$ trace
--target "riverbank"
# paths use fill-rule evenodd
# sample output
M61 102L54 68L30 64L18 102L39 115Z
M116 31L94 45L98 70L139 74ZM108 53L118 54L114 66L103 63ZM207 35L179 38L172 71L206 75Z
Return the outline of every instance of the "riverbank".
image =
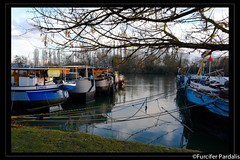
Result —
M13 153L20 152L24 152L31 153L35 152L39 153L44 152L48 153L57 152L76 152L80 153L93 152L105 153L107 152L114 153L118 153L139 152L137 153L146 152L171 153L189 153L200 152L198 151L185 149L168 147L153 145L148 145L143 143L137 142L126 141L102 137L85 133L67 132L56 130L41 129L37 128L17 126L13 125L11 128L11 148Z

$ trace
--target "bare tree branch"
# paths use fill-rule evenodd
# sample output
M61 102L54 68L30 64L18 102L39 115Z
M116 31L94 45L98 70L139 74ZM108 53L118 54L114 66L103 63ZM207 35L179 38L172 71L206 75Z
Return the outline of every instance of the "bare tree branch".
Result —
M133 7L129 8L123 7L103 7L101 8L49 8L45 9L41 8L34 8L33 11L35 13L32 19L32 25L41 31L45 45L52 43L54 48L75 49L83 49L86 51L96 51L102 48L107 48L109 54L114 49L119 48L123 48L131 50L131 53L126 58L130 58L140 50L148 51L150 49L156 50L155 54L158 53L164 53L170 48L208 49L224 51L225 50L229 50L228 38L229 34L228 25L227 20L215 22L211 17L212 12L210 8L204 11L203 8L198 7L190 8L168 7ZM180 30L176 25L185 27L189 25L193 27L190 29ZM211 12L208 18L204 13ZM46 36L50 34L55 36Z

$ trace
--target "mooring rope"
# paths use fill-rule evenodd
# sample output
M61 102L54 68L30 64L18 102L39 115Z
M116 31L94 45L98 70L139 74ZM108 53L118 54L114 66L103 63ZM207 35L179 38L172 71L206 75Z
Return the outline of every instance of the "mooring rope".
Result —
M112 123L128 121L135 120L143 119L148 118L153 118L159 116L159 117L165 115L169 114L170 113L178 112L182 110L189 109L196 106L201 105L201 104L194 104L190 106L185 105L187 106L180 108L176 108L168 111L168 113L166 112L161 112L150 114L143 115L137 116L136 115L134 119L130 119L129 116L122 117L118 117L118 119L113 119L111 116L111 121ZM12 118L17 119L30 119L32 118L32 120L21 120L24 121L33 121L55 122L59 122L63 121L65 122L67 120L44 120L47 119L54 119L61 118L59 119L74 118L81 118L92 117L101 115L105 115L103 113L99 113L99 114L88 115L72 116L71 115L63 116L46 117L45 116L43 120L37 120L36 117L38 116L28 116L30 115L24 116L12 116ZM103 119L93 119L96 121L100 121ZM210 100L203 102L202 103L206 103L211 101L211 98ZM75 121L82 122L78 120L70 120L74 122ZM109 116L106 112L106 116L109 117ZM141 107L139 107L141 108L138 110L139 112L142 107ZM143 102L142 106L145 104ZM74 115L77 114L76 112ZM153 99L156 100L158 99ZM132 115L131 118L133 117ZM151 101L153 101L152 99Z
M151 96L145 97L140 98L124 102L124 104L123 105L115 106L114 105L113 109L122 107L127 108L133 106L135 106L141 104L146 101L146 99L147 97L147 102L149 102L153 101L157 99L163 98L164 96L167 97L167 95L175 90L176 89L172 89L168 91L167 92L154 95ZM78 114L78 112L80 112L91 109L98 108L102 105L97 105L99 106L88 107L80 108L76 109L68 110L57 111L49 113L34 114L28 115L24 115L14 116L15 118L18 117L35 117L42 116L59 115L69 115L71 113ZM160 96L154 99L151 97L157 97L155 96ZM130 103L128 102L133 102L131 103L126 105L126 103ZM121 104L123 103L119 103L117 104Z
M89 107L78 109L62 111L59 111L51 113L42 114L28 115L12 116L12 118L20 120L22 118L22 122L27 121L36 121L53 122L54 120L50 120L54 118L56 123L57 122L65 122L67 121L62 119L76 118L82 118L93 117L102 115L102 116L106 115L107 117L111 119L111 123L123 122L125 121L138 120L148 118L154 118L158 116L158 120L160 116L166 115L170 113L179 112L182 110L191 108L198 105L202 105L201 104L194 104L190 106L185 105L185 107L172 109L167 112L161 112L150 114L143 115L137 116L136 115L142 108L145 102L147 105L147 101L149 103L155 101L157 101L159 110L160 110L159 103L159 99L164 97L168 97L174 94L169 94L174 90L170 90L166 92L168 93L163 93L152 96L148 96L150 97L154 97L158 95L162 95L156 98L148 99L148 97L140 98L131 101L137 101L131 105L124 106L122 105L123 108L113 111L105 113L106 114L102 113L90 115L80 115L78 114L86 112L86 110L93 109L98 107L100 106ZM108 114L132 107L134 107L141 104L143 105L133 114L133 115L125 117L118 117L118 119L109 116ZM43 116L44 118L43 120L37 120L38 115L39 116ZM71 120L69 121L81 123L83 122L79 120ZM44 117L44 116L48 116L51 115L57 115L53 117ZM94 121L100 121L104 119L102 119L94 119ZM210 98L208 101L202 102L205 103L209 102L212 100ZM139 101L136 100L141 100L144 99L144 101ZM62 120L56 120L57 118L61 119ZM114 110L117 107L113 107ZM107 124L110 121L106 121ZM72 116L75 115L77 116ZM28 120L31 119L33 120Z

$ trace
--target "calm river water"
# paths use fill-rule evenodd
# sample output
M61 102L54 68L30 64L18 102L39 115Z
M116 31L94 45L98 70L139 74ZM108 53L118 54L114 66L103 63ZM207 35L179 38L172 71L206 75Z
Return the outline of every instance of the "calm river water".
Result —
M24 122L24 125L42 126L43 128L52 129L57 129L72 132L83 132L110 138L132 141L136 141L148 144L159 145L182 148L194 149L209 152L228 152L229 148L227 144L212 136L201 131L195 130L188 118L189 114L187 110L178 110L185 107L184 99L178 95L177 96L176 85L173 76L145 74L143 75L125 75L126 81L125 89L116 91L113 95L97 95L95 102L83 105L76 102L68 102L62 105L63 111L54 114L46 115L43 120ZM192 133L188 128L183 126L180 122L182 122L195 131ZM167 114L165 110L171 112L171 115Z

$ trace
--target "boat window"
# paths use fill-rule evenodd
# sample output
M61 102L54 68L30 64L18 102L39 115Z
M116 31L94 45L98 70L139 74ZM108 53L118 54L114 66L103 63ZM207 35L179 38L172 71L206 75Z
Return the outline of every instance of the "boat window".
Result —
M11 70L11 75L13 76L14 75L18 75L18 70Z
M35 71L29 71L29 77L33 77L31 78L35 77L35 73L36 75Z
M27 75L27 70L21 70L20 69L19 74L25 76L23 75Z
M35 72L33 71L29 71L29 75L35 75Z

